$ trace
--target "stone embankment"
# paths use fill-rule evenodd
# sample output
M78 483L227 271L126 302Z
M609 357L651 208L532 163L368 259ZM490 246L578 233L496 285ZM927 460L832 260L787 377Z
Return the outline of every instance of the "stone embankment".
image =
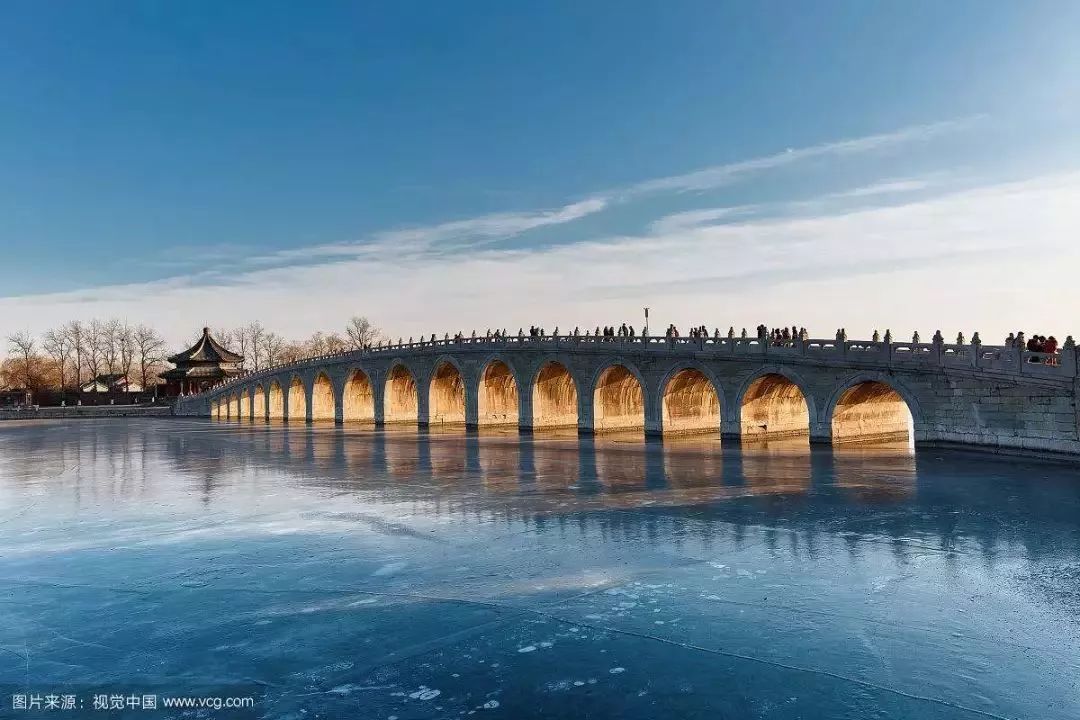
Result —
M47 407L24 409L0 409L0 421L7 420L66 419L77 418L81 419L98 418L141 417L163 417L172 415L172 407L163 405L107 405L85 406Z

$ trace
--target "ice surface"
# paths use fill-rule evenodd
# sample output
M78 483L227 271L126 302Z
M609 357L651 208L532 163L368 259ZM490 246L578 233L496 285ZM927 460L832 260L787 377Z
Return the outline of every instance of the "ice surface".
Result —
M0 691L20 692L164 692L189 695L257 693L257 717L758 718L1024 718L1076 720L1080 709L1080 471L943 451L722 449L710 440L669 445L531 437L474 435L158 419L0 424Z

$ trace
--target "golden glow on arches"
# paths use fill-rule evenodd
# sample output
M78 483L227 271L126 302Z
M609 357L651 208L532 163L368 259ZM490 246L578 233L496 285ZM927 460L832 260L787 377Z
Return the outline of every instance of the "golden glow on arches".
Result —
M460 373L454 365L448 362L442 362L436 369L432 377L429 388L429 424L463 424L465 420L465 388L463 379Z
M710 380L699 370L688 368L675 373L668 381L662 396L662 429L665 434L684 434L718 432L721 424L720 402L716 389Z
M542 367L537 374L533 384L533 428L578 427L578 397L576 385L572 376L565 366L557 362L549 362Z
M262 420L266 418L266 396L262 385L257 385L254 391L253 398L253 405L252 418Z
M804 436L809 439L809 409L804 395L798 386L783 375L770 373L756 378L747 389L743 396L740 411L743 440L762 440Z
M267 414L269 419L280 419L284 418L284 397L280 383L276 380L272 380L269 386Z
M375 417L375 412L373 388L367 375L359 370L354 370L350 376L344 387L343 400L343 421L350 421L373 422Z
M519 400L517 383L509 367L503 361L493 360L484 368L478 390L478 423L482 425L517 425L519 416Z
M883 382L867 381L852 386L842 394L833 411L831 423L833 443L911 442L913 429L912 415L907 404L897 391Z
M598 379L594 393L594 424L596 433L617 430L643 429L645 423L643 390L638 380L630 370L621 365L613 365L604 370Z
M299 377L293 377L291 381L288 393L288 413L290 421L302 421L307 420L306 393L302 382Z
M384 423L415 423L418 418L418 399L416 381L410 372L403 365L395 365L387 376L384 391Z
M315 377L312 388L311 421L335 421L335 397L332 382L325 373L320 372Z

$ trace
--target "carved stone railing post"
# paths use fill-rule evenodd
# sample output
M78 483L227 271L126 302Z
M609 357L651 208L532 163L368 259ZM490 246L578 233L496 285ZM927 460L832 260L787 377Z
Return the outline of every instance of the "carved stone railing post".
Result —
M1077 377L1078 355L1080 352L1077 347L1072 335L1068 335L1063 343L1060 361L1062 373L1068 376ZM1076 404L1080 413L1080 402Z

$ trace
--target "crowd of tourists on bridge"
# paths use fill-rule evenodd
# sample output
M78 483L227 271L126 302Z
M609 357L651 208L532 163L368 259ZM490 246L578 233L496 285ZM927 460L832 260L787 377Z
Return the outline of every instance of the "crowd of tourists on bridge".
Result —
M1041 363L1056 365L1059 361L1056 356L1058 352L1058 340L1053 336L1033 335L1026 340L1023 330L1016 333L1010 333L1005 342L1006 346L1018 350L1024 350L1035 353L1044 353L1046 357L1032 356L1028 358L1028 363Z
M797 327L795 326L769 329L766 325L759 325L757 328L757 336L759 340L763 341L767 340L772 346L788 346L792 345L797 341L805 341L810 337L805 327Z
M1021 331L1009 334L1005 341L1006 347L1040 354L1027 357L1029 363L1060 364L1057 355L1059 348L1058 342L1054 336L1033 335L1029 338ZM756 328L756 341L776 347L789 347L809 339L809 335L805 327L792 326L780 328L760 324ZM643 327L639 335L634 326L625 322L618 326L597 326L594 331L586 330L583 335L579 327L575 327L570 335L574 337L601 338L603 342L616 341L623 338L645 337L648 331L647 326ZM558 327L549 335L545 328L533 325L529 327L527 337L531 339L559 337ZM711 336L706 325L700 325L689 330L685 337L693 339L703 339ZM487 330L484 337L488 340L504 340L510 337L505 329ZM891 331L886 330L884 337L874 329L872 343L891 343L893 339ZM676 324L670 324L665 331L665 338L671 340L683 337ZM466 333L458 332L452 336L446 333L443 340L458 343L466 341ZM733 327L729 327L726 337L730 339L738 337L745 342L749 337L745 327L737 337ZM836 341L842 342L847 340L846 328L837 328ZM714 327L711 337L717 340L722 338L720 329ZM936 343L944 343L939 330L932 339ZM957 345L965 345L965 339L962 333L957 336ZM519 328L517 337L522 340L526 337L524 329ZM916 344L920 343L920 335L915 332L911 341ZM474 343L478 340L477 332L473 331L470 337ZM437 336L433 333L430 337L430 344L437 343ZM978 343L977 333L972 339L972 343ZM420 344L425 343L425 337L420 337ZM379 342L379 347L389 343Z

